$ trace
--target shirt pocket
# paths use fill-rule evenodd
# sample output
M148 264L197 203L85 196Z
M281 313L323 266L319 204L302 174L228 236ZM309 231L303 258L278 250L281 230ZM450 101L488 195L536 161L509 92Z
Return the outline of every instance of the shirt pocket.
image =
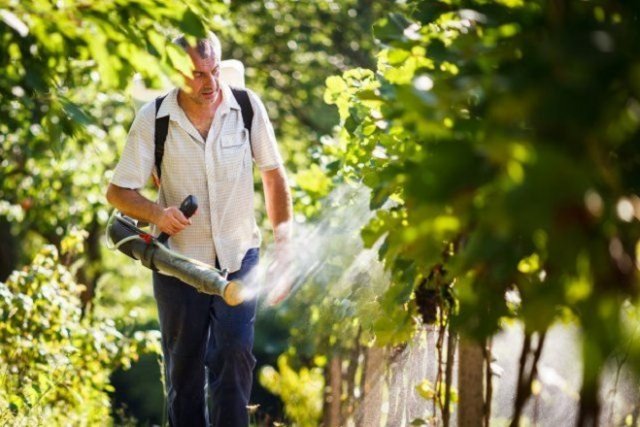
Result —
M240 177L249 168L250 164L248 160L249 146L250 145L248 131L244 128L238 131L221 135L220 171L220 178L224 180L234 180Z

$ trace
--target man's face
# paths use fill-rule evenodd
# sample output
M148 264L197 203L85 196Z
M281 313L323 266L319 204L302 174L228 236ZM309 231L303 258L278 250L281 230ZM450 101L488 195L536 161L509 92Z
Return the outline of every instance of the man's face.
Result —
M193 63L192 78L184 74L185 84L185 93L187 97L197 104L206 105L215 103L218 99L220 95L220 89L219 80L220 70L219 61L212 49L210 49L209 54L207 58L202 58L194 48L189 48L187 51Z

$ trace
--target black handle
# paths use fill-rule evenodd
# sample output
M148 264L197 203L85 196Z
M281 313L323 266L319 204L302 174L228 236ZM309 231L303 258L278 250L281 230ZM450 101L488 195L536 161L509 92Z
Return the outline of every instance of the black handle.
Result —
M184 199L179 208L179 209L187 219L191 217L196 211L198 207L197 199L194 195L189 195ZM162 232L157 239L160 243L165 243L170 236L166 233Z

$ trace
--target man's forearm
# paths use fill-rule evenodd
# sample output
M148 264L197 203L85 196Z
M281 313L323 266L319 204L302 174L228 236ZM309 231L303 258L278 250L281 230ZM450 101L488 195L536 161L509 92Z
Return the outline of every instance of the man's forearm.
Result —
M110 183L106 194L107 202L126 215L145 222L156 224L163 213L163 208L140 194L137 190L129 189L120 187Z
M274 230L274 235L276 243L274 261L269 268L268 273L269 278L268 283L272 288L267 297L269 305L278 304L288 296L294 283L292 265L292 247L291 242L292 226L292 198L284 169L281 167L276 169L262 173L267 214Z
M276 242L281 242L289 240L291 231L292 211L292 199L286 176L285 170L281 167L273 170L263 172L262 175L264 186L265 199L267 214L273 229Z

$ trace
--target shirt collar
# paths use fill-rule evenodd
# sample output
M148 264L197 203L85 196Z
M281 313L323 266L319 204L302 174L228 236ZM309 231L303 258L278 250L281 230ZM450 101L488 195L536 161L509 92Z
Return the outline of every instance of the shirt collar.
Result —
M240 107L234 95L233 94L229 85L221 83L221 87L223 99L221 104L219 107L219 111L223 114L229 113L230 109L234 109L240 111Z
M165 96L165 98L156 114L156 118L160 118L168 116L176 117L179 107L177 100L178 89L174 88L169 92Z

